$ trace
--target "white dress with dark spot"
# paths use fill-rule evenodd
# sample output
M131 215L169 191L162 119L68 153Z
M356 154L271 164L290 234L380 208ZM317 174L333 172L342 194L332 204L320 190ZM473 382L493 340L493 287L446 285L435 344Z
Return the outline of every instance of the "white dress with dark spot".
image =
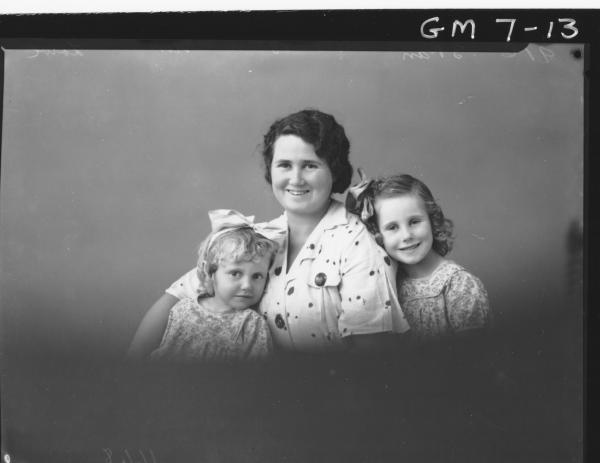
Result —
M248 309L223 313L216 313L205 308L202 303L202 298L199 302L191 298L184 298L174 305L170 312L166 329L159 347L149 355L151 359L175 361L213 361L217 362L266 358L272 351L272 343L268 326L262 317L252 310Z

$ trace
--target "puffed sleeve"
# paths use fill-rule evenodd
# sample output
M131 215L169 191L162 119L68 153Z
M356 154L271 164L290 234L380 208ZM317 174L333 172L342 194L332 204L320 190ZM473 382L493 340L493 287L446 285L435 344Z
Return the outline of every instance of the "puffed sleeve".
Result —
M250 360L258 360L267 358L273 353L273 345L270 332L266 321L256 312L249 310L249 315L246 319L242 331L242 340L244 347L243 358Z
M345 336L386 332L403 332L408 330L408 325L404 318L394 293L393 284L389 277L393 272L391 259L381 250L365 227L360 227L350 243L342 253L340 268L341 281L339 286L341 309L338 325L341 336Z
M448 321L453 330L457 332L472 329L485 327L489 325L491 317L487 292L481 281L473 275L465 271L459 271L454 274L449 281L446 287L444 295Z
M196 268L194 268L175 281L170 287L165 290L165 292L179 299L189 298L195 300L198 296L199 281Z

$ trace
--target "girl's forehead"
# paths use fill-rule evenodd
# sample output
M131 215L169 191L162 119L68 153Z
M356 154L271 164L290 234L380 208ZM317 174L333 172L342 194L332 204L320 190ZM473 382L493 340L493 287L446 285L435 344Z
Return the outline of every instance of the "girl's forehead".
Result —
M375 198L375 208L378 215L400 215L420 213L426 213L426 209L424 201L416 194L409 193L392 196L382 197Z
M241 258L237 259L229 257L223 257L219 262L219 266L226 267L241 267L249 269L260 268L266 266L268 267L270 262L270 256L266 255L262 256L256 255L250 258Z

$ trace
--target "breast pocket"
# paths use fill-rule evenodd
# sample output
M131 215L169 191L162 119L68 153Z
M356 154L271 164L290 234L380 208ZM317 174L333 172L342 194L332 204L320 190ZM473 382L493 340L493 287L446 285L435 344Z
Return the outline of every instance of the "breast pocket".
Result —
M308 283L310 298L309 305L309 310L313 311L314 316L319 318L321 323L322 334L330 339L338 338L338 321L342 313L339 286L341 282L341 278L339 268L324 260L318 259L313 261L310 269L308 273Z
M308 284L311 288L316 289L330 288L339 286L341 279L339 268L328 262L318 259L316 259L312 264L308 276Z

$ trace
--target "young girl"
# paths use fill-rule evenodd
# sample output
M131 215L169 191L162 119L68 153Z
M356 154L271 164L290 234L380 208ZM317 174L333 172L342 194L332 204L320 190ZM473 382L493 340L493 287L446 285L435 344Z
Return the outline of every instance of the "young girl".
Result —
M384 247L389 256L398 263L397 288L400 305L411 328L412 334L421 339L444 336L468 330L485 327L490 321L490 312L487 292L479 279L454 262L445 258L452 248L452 222L446 218L426 185L414 177L405 174L391 176L373 181L364 180L350 191L349 207L354 209L374 235L378 243Z
M252 223L252 218L246 218L235 211L218 210L209 212L213 232L201 244L198 253L197 275L200 283L196 299L183 298L169 310L155 305L146 315L136 333L129 350L129 357L187 361L225 361L266 357L273 349L268 327L264 319L252 309L262 297L269 270L277 250L277 244L256 231L258 227Z

